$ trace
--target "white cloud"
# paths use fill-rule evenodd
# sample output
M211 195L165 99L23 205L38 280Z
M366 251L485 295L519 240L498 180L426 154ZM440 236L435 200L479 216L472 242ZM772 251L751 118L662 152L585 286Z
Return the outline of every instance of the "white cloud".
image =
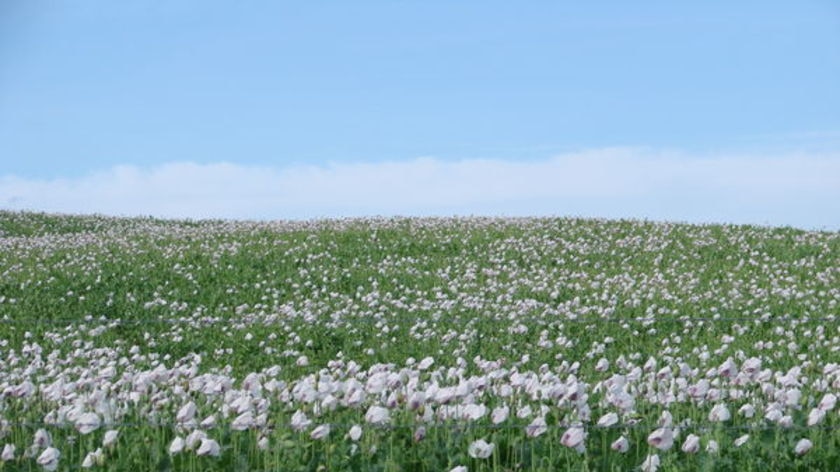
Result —
M203 218L306 218L379 215L558 215L639 218L701 222L733 222L840 229L840 154L789 154L769 157L742 155L696 156L675 152L644 149L610 148L561 155L550 159L531 161L476 159L453 161L430 158L374 163L333 164L322 166L263 167L228 163L204 164L174 163L148 168L121 166L78 178L43 180L10 176L0 177L0 207L58 212Z

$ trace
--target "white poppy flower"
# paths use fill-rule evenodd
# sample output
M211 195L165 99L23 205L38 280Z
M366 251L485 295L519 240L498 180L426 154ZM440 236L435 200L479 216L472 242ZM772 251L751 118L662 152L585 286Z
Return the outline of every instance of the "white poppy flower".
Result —
M413 411L417 410L425 404L426 398L425 392L421 391L416 391L411 394L408 400L407 404L409 409Z
M217 422L217 418L215 414L211 414L201 421L199 424L202 428L209 429L211 429L215 427Z
M482 439L478 439L470 444L468 448L468 453L472 458L479 459L484 459L489 458L495 448L495 444L488 443Z
M197 456L207 456L218 457L220 454L220 445L215 440L207 438L201 439L201 444L196 452Z
M420 425L414 432L413 435L413 439L415 442L419 442L423 440L426 436L426 430L425 426Z
M463 414L463 418L470 421L475 421L481 418L486 415L487 409L483 404L469 404L464 407Z
M690 453L692 454L698 452L700 448L700 439L697 435L689 434L682 446L681 450L686 453Z
M98 415L94 413L89 412L81 415L76 419L75 423L75 427L78 432L83 435L89 434L99 428L101 423L100 419Z
M432 357L425 357L425 358L421 360L417 367L419 371L424 371L426 370L433 365L435 361Z
M6 444L3 449L2 454L0 454L0 460L5 461L9 461L14 459L16 450L16 446L13 444Z
M362 434L362 428L358 425L353 425L350 429L348 435L351 440L355 442L359 440Z
M575 426L570 428L565 431L561 438L561 444L567 447L572 448L577 448L582 445L586 435L585 430L581 427Z
M547 424L544 417L539 416L532 421L526 428L526 435L529 437L537 437L543 434L547 431Z
M836 405L837 401L837 396L832 393L827 393L822 399L819 404L818 408L825 411L830 411L834 409Z
M231 429L237 431L243 431L248 429L254 426L254 418L252 412L249 410L237 416L231 424Z
M169 447L169 454L174 455L182 452L185 447L185 442L183 438L179 436L176 436L171 443Z
M813 426L818 424L822 422L826 415L827 411L819 408L813 408L809 413L807 420L807 426Z
M748 403L740 407L738 411L743 417L748 418L752 418L755 414L756 411L754 406L752 404Z
M725 404L721 403L717 403L712 409L709 414L709 421L716 422L723 422L727 421L731 418L731 414Z
M60 454L59 450L53 447L47 447L37 458L36 462L43 467L47 471L51 472L57 469L59 459L61 454Z
M813 446L812 440L802 438L798 441L795 446L794 450L797 455L803 455L809 451L810 451Z
M642 472L656 472L660 465L660 457L656 454L648 455L644 461L640 466Z
M316 427L310 434L310 438L314 440L320 440L326 438L329 434L331 429L329 424L323 424Z
M312 421L308 419L306 414L298 409L292 416L290 424L293 430L297 432L300 432L308 428L312 422Z
M669 449L672 447L674 438L673 436L673 432L670 428L664 427L665 428L660 428L654 431L648 436L647 441L650 445L664 451Z
M377 405L372 405L367 411L365 415L365 419L368 423L375 424L387 424L390 420L390 413L388 409Z
M597 363L594 369L598 372L604 372L609 369L609 364L610 366L609 360L605 358L601 358Z
M103 447L108 448L116 444L118 438L119 432L118 430L107 430L104 435L102 445Z
M715 440L709 440L705 449L708 452L712 454L719 452L719 445L717 441Z
M186 450L192 450L199 445L199 444L203 439L207 438L207 434L203 431L199 430L194 430L186 437L184 441Z
M618 423L619 419L618 415L614 412L610 412L602 416L597 422L597 426L602 427L609 427L614 425Z
M85 457L82 463L82 468L89 468L100 465L104 465L105 457L103 450L99 448L94 451L88 453Z
M47 448L51 445L51 437L48 431L42 428L36 431L34 437L33 445L38 449Z
M182 406L179 410L176 415L176 420L180 423L185 423L190 421L194 419L197 410L196 406L194 402L191 401L186 404Z
M627 438L622 436L615 441L610 445L611 449L621 453L626 453L629 449L629 442Z
M510 412L510 408L506 405L502 405L504 406L494 408L491 414L491 422L494 424L498 424L504 422L508 417Z

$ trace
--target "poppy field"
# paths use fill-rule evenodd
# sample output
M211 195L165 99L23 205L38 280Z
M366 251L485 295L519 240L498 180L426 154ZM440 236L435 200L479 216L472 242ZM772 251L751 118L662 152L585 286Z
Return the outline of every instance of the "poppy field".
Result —
M292 222L190 221L0 212L0 471L108 470L201 471L661 471L840 470L840 233L766 227L558 218L378 218Z

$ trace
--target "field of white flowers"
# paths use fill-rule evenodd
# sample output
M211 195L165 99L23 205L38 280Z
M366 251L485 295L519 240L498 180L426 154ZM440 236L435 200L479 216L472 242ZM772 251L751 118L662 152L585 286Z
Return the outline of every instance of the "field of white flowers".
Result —
M313 471L840 470L840 234L789 229L569 219L382 219L268 223L105 218L0 212L0 470Z

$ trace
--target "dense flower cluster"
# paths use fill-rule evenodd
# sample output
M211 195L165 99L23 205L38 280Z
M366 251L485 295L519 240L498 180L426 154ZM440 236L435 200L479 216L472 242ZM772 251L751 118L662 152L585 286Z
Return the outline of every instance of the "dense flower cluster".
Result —
M438 429L471 432L444 436L469 459L488 464L517 455L511 443L550 441L572 460L583 460L593 450L628 461L633 449L644 452L633 466L652 471L675 459L763 447L756 430L780 431L790 460L812 457L823 433L839 427L840 333L836 319L840 297L838 235L755 228L573 220L491 219L350 220L290 223L178 222L69 217L42 224L36 215L3 214L8 228L0 238L3 291L0 295L0 435L2 462L32 461L50 471L70 461L87 469L107 465L143 426L166 428L166 460L176 461L188 454L216 461L231 453L225 431L255 438L250 450L270 451L303 443L344 443L348 460L355 456L376 457L379 437L406 429L411 443L421 448ZM467 470L469 463L445 463L447 470ZM40 425L21 442L25 423ZM72 440L90 446L78 457Z

